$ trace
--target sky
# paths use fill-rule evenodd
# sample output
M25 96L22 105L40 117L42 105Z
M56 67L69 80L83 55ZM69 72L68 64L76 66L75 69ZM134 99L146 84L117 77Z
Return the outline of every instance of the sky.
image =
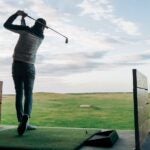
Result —
M150 76L150 23L148 15L150 12L149 8L150 4L150 0L139 1L141 0L56 0L1 0L0 5L2 9L0 9L0 80L4 82L3 93L13 93L15 92L12 78L11 69L13 51L16 43L19 37L19 35L5 29L3 25L7 18L13 14L18 10L23 10L30 16L36 19L41 17L47 20L47 25L60 32L69 38L69 43L65 45L65 39L47 28L44 32L45 38L42 44L38 50L35 64L36 68L36 78L34 88L34 92L57 92L61 93L92 92L132 92L132 69L137 69L149 78ZM25 17L27 26L32 26L34 21ZM13 24L20 24L20 17L19 16Z

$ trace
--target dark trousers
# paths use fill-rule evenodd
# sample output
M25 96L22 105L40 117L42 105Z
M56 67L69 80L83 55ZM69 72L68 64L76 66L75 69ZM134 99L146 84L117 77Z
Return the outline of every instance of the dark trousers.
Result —
M34 64L30 64L18 61L14 61L12 65L12 74L14 82L16 94L16 104L15 102L17 115L18 122L21 122L22 118L23 115L26 114L30 117L32 109L32 94L34 82L35 76L35 68ZM24 101L23 99L24 96Z

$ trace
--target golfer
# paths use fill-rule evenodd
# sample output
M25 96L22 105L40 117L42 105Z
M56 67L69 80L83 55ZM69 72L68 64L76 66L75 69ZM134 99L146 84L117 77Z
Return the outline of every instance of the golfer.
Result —
M44 34L43 33L46 25L46 21L44 19L40 18L36 20L34 25L31 27L26 26L25 19L27 15L24 11L18 10L16 13L9 17L7 21L4 23L4 27L9 30L11 31L19 34L19 39L15 47L13 55L12 72L12 74L14 82L16 94L16 104L15 102L16 108L17 117L19 124L17 130L19 135L23 135L26 130L33 130L37 128L29 124L29 119L31 115L32 107L32 94L35 77L35 67L34 65L36 57L36 53L38 49L44 38ZM18 16L21 16L21 25L14 25L13 23ZM24 96L24 101L23 99Z

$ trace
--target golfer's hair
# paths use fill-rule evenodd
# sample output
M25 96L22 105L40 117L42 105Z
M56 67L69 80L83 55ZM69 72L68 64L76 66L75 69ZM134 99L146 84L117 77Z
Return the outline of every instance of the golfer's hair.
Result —
M46 21L42 18L38 18L35 22L35 23L32 28L32 31L41 37L44 38L43 32L44 30L44 28L42 28L46 26Z
M42 18L38 18L35 23L35 27L36 25L39 26L46 26L46 21Z

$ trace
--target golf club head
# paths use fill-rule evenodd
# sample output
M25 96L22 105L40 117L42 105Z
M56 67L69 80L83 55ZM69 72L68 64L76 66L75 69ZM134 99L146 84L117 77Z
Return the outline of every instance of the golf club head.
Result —
M68 41L68 38L66 38L65 42L67 45Z

